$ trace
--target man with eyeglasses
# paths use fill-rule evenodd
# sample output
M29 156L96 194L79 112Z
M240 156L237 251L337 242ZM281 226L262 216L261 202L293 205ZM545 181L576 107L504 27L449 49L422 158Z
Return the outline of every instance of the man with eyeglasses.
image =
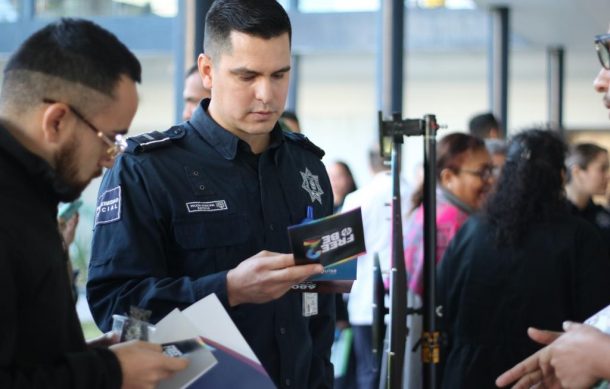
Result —
M513 382L513 388L524 389L532 387L543 388L592 388L600 380L610 380L610 363L608 357L610 353L610 336L589 325L567 322L563 322L564 333L528 328L528 335L535 341L546 346L497 378L496 383L499 387L509 386ZM603 94L603 104L610 110L610 34L596 36L594 42L598 57L602 67L593 84L596 91ZM608 387L602 384L598 387Z
M186 366L186 360L163 356L160 346L142 342L111 346L113 339L108 335L86 345L74 305L56 216L58 202L75 200L91 180L112 164L125 145L123 138L134 116L138 103L136 87L141 71L139 61L114 35L91 22L77 19L62 19L43 28L28 38L10 58L5 68L0 97L0 203L3 207L0 224L0 388L148 388Z

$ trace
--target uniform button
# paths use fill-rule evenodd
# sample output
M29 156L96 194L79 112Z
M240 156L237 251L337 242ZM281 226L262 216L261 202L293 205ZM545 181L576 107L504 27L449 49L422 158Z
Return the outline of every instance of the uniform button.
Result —
M193 173L191 173L195 176L198 176L199 174L199 172L197 171L193 171Z
M285 379L285 384L286 386L290 386L291 384L291 380L289 379Z
M286 329L285 327L281 327L280 330L279 329L281 335L285 335L286 333Z
M203 191L205 188L205 186L204 185L200 185L199 188L199 189Z

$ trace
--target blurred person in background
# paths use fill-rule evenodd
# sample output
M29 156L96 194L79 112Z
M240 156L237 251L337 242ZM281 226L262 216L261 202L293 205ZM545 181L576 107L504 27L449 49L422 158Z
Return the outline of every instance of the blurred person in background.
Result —
M183 112L182 117L184 121L190 120L193 112L203 98L210 98L211 94L210 90L204 87L203 84L202 79L199 73L197 64L192 65L186 73L184 84L183 93Z
M482 140L474 136L462 133L453 133L442 138L437 145L436 163L437 183L436 201L437 235L437 252L436 259L437 263L441 260L448 244L468 217L480 208L484 202L493 182L492 160ZM404 243L406 267L408 274L409 289L421 297L423 293L423 223L424 219L423 184L414 193L412 201L411 215L404 234L405 238Z
M472 135L484 140L487 139L501 139L503 135L502 127L499 121L492 112L486 112L484 113L478 114L472 117L469 122L469 133Z
M438 302L443 314L438 327L445 335L448 348L441 353L442 388L491 388L498 375L539 348L526 336L526 328L534 326L559 330L563 320L583 320L603 307L610 299L608 284L610 265L606 248L592 225L568 212L563 187L566 146L555 132L535 129L520 133L511 140L502 174L480 215L471 216L451 242L439 266L437 277Z
M566 161L567 175L566 194L573 214L583 218L597 227L603 239L610 245L610 212L600 205L593 203L593 195L605 195L608 184L608 176L609 162L607 150L597 145L590 143L580 143L571 147Z
M493 167L494 179L497 180L501 173L503 165L504 166L506 159L507 146L505 141L501 139L485 139L485 145L491 157Z
M286 110L281 115L280 123L284 129L297 133L301 133L302 132L298 118L295 112Z
M340 211L346 195L358 189L350 168L344 161L335 161L328 166L327 169L331 184L333 194L334 210L335 213Z

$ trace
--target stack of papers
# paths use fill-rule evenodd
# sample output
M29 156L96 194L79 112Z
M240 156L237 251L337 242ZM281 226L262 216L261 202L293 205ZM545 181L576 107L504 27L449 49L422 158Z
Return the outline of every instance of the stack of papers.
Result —
M155 332L149 337L151 342L163 344L165 353L172 352L165 348L172 345L180 351L181 346L189 351L182 356L190 360L189 367L170 378L161 382L157 387L161 389L192 388L235 388L244 387L260 389L275 388L274 384L262 366L260 362L227 313L215 294L211 294L182 311L175 309L157 323ZM202 345L206 347L196 347L196 343Z

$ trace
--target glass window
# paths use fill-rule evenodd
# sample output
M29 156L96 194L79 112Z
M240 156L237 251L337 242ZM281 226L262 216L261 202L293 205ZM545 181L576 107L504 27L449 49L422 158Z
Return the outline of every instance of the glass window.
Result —
M45 17L77 16L81 17L102 16L126 16L155 15L165 17L173 17L177 14L178 0L88 0L84 1L80 0L35 0L35 8L36 16Z
M0 0L0 22L13 22L17 21L18 17L18 0Z

